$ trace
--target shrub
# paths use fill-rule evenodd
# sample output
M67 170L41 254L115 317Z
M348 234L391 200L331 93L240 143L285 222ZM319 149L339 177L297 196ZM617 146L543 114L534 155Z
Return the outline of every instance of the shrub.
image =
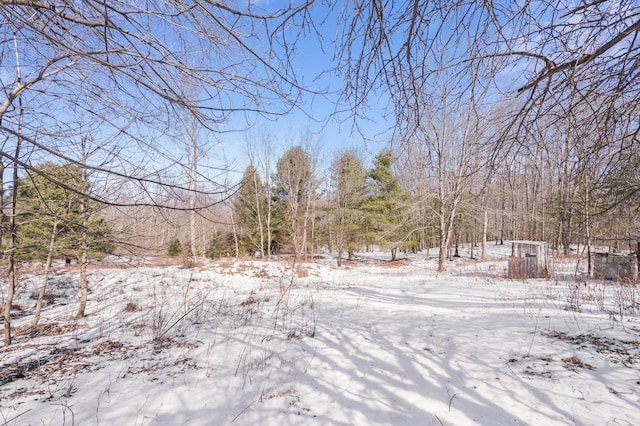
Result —
M169 245L167 252L168 255L174 257L179 255L182 254L182 247L181 243L179 239L174 239Z

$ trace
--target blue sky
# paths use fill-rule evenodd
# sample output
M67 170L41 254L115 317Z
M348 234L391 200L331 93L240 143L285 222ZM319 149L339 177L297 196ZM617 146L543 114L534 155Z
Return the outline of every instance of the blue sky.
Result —
M359 130L355 128L353 118L349 112L336 112L349 108L345 105L337 105L339 94L343 87L344 83L341 77L332 71L336 64L333 59L335 47L334 42L337 18L333 12L326 18L327 9L323 7L316 7L312 10L322 38L320 42L314 33L300 40L294 61L295 76L312 91L327 92L323 95L308 93L304 94L299 107L287 115L271 119L258 116L251 117L253 126L248 132L241 131L217 135L228 159L235 159L234 163L244 168L248 162L246 150L246 140L251 139L258 143L261 132L267 131L277 145L275 155L279 156L290 146L300 144L302 139L311 137L313 145L320 145L320 166L326 168L337 154L348 149L355 148L370 160L389 142L389 128L393 124L383 117L383 109L378 107L384 102L374 103L366 120L362 119L358 120ZM227 129L244 129L246 125L243 120L232 120L223 127Z

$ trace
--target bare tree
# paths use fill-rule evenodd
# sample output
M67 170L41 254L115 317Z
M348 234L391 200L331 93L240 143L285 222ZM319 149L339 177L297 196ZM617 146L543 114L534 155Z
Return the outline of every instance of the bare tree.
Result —
M248 147L248 155L250 164L259 163L264 172L265 180L263 184L257 169L251 176L251 181L250 185L253 190L253 201L259 233L259 250L261 258L265 256L265 249L267 252L266 256L270 259L271 251L271 210L270 165L271 160L269 147L270 141L267 135L263 138L264 148L264 156L256 155L254 147L250 145Z
M0 99L0 130L5 135L19 136L35 150L58 157L65 162L82 162L78 156L66 150L60 139L62 132L80 134L81 129L72 125L71 114L83 113L98 117L103 121L102 134L117 134L128 142L119 159L107 168L87 163L88 168L116 179L127 179L137 184L143 196L132 201L138 204L159 204L162 195L157 186L189 191L188 179L176 180L177 173L152 174L149 165L157 169L170 167L165 149L159 144L172 116L186 109L205 127L213 128L236 114L244 120L247 116L284 114L295 105L302 90L291 64L291 55L302 24L308 19L305 2L268 10L252 4L241 6L202 1L187 5L180 1L167 0L145 4L123 0L113 2L79 1L55 5L34 1L3 0L0 4L1 37L0 48L5 52L14 41L26 64L22 77L10 79L7 72L0 83L3 95ZM15 101L23 97L25 108L25 126L18 131ZM188 96L185 80L198 87L198 98ZM8 72L19 65L7 58L2 65ZM1 153L4 159L12 160L11 150L5 149ZM33 167L25 162L20 167Z
M8 253L8 285L7 294L4 303L4 310L3 314L4 326L4 346L10 345L12 340L11 327L11 311L16 285L16 253L17 243L16 239L17 228L16 224L18 192L19 168L17 161L13 161L13 167L11 197L9 219L9 240L7 249ZM22 147L22 138L18 135L13 158L17 160L19 158ZM18 129L22 128L23 119L23 115L21 111L18 123ZM18 101L19 109L22 110L22 106L20 101Z
M535 152L538 159L549 148L548 139L539 137L541 125L556 132L552 138L577 141L588 158L606 157L610 160L600 168L613 173L637 162L640 127L637 117L640 106L640 81L637 77L640 63L640 5L632 0L577 3L568 0L516 3L476 2L422 2L415 0L392 2L352 0L337 11L341 23L336 52L346 85L342 93L357 117L366 116L373 95L387 97L389 108L386 112L395 119L395 131L400 141L429 144L429 139L419 130L441 103L437 87L448 77L448 103L467 107L480 117L489 104L501 100L505 107L501 119L494 119L495 137L487 139L487 166L497 166L504 159L518 159ZM515 170L509 166L506 172L524 183L525 201L516 200L516 186L510 186L513 195L505 204L511 235L537 235L534 205L542 206L542 175L533 167ZM574 193L568 179L560 182L562 213L560 234L569 243ZM564 129L569 128L589 128L592 138L575 140ZM627 199L640 190L631 180L613 199ZM566 150L560 152L566 166L573 161ZM530 227L517 218L529 214ZM438 123L434 130L443 135L443 123ZM530 177L535 185L525 183Z
M178 133L180 134L186 158L182 160L178 158L174 160L176 164L182 165L185 171L187 182L186 202L188 211L189 243L189 250L188 257L193 263L201 253L198 248L198 242L199 238L197 234L198 208L200 205L197 192L198 186L204 178L206 180L208 176L202 176L199 168L206 146L206 138L202 138L201 126L197 118L190 109L184 109L183 113L177 118L179 128ZM194 98L193 93L189 93L190 98Z
M437 219L439 249L438 266L438 271L444 271L447 250L450 244L456 221L460 204L470 188L481 168L482 150L479 142L484 138L476 123L471 122L472 117L462 117L464 121L453 121L450 112L442 112L442 116L446 121L438 124L421 137L406 142L408 149L403 152L407 155L403 159L403 163L414 167L422 173L420 182L427 188L431 188L431 192L422 193L428 198L424 205L433 208L431 212Z
M0 119L2 170L9 164L18 176L20 168L37 172L34 163L45 157L84 167L92 178L118 188L129 186L131 196L128 200L75 190L89 199L117 206L149 205L176 210L195 210L193 205L177 205L167 201L166 192L199 194L211 203L219 203L225 191L220 189L219 174L198 173L204 184L195 190L190 179L180 173L183 164L176 164L165 148L166 130L170 128L172 116L187 109L203 127L211 129L237 115L244 121L258 115L276 116L288 112L297 104L304 89L297 80L291 59L296 42L309 19L308 2L303 0L284 7L263 7L250 3L243 5L203 1L188 3L176 0L141 3L127 0L107 2L94 0L53 3L28 0L1 0L0 5L0 49L3 59L3 72L0 79ZM79 116L100 120L100 151L85 162L81 152L69 148L74 138L85 133ZM10 299L5 308L5 344L10 342ZM185 79L197 86L199 95L195 100L188 96ZM28 158L19 156L20 146L31 154ZM106 156L116 160L104 165ZM9 242L9 258L13 248Z
M274 234L273 223L273 198L270 193L272 185L272 167L274 147L272 135L265 129L261 129L260 133L259 148L252 145L249 146L249 160L256 163L264 178L263 183L264 188L269 193L264 195L264 202L262 206L261 223L260 222L262 247L266 248L266 255L269 260L274 248L272 246ZM256 194L256 207L258 208L259 204L258 200L259 194ZM259 176L253 177L257 180ZM253 184L257 186L255 180Z
M8 253L8 282L7 295L4 302L3 318L4 326L4 346L10 345L12 340L11 323L11 311L16 285L16 263L15 259L16 245L16 226L19 168L19 160L23 142L21 135L24 124L24 110L20 89L9 94L17 104L18 115L17 122L17 134L15 140L14 150L11 161L12 165L12 183L11 198L9 220L9 240L7 249ZM13 49L15 57L15 77L18 87L23 85L21 58L17 43L17 38L14 28L12 32ZM5 101L0 108L0 125L2 125L4 117L4 112L8 109L9 105ZM8 143L10 145L11 136L7 136L2 147L3 151ZM2 157L2 172L5 168L4 163L5 159ZM4 201L1 207L4 215Z
M87 205L87 199L84 197L80 197L80 212L82 224L82 228L79 264L80 262L80 282L81 292L80 301L76 317L80 318L84 317L88 298L88 284L87 269L89 261L88 235L89 231L89 221L90 211ZM89 153L88 154L89 147L87 142L88 138L84 137L81 143L81 157L82 163L80 188L82 192L86 192L89 187L88 174L86 165L88 161Z

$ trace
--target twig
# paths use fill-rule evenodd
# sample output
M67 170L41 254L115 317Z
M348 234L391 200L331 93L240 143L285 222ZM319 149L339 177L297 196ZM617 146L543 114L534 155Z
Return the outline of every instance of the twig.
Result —
M0 426L5 426L9 424L11 422L15 420L25 414L33 410L31 409L29 409L21 413L6 421Z
M234 423L237 418L238 418L246 411L252 406L257 403L260 399L260 397L252 402L242 410L232 419L231 423Z
M449 398L449 403L448 408L449 412L451 411L451 407L453 400L457 395L457 393L455 393L452 395L451 396L450 391L448 387L447 388L447 393L450 399Z
M532 347L536 334L538 330L538 325L539 319L541 312L541 308L539 308L539 311L535 321L535 326L531 341L527 352L527 357L529 357Z
M440 425L444 426L443 422L441 421L437 415L435 415L436 420L440 423Z
M157 337L153 340L160 340L172 329L186 317L191 313L203 305L206 299L202 299L198 304L187 310L184 314L177 318L171 325L160 331ZM172 317L176 314L174 313Z

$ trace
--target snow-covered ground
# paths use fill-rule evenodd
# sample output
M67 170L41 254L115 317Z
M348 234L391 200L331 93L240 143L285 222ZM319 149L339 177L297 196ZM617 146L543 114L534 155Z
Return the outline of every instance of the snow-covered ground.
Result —
M12 346L0 349L0 420L2 425L230 425L397 425L534 424L623 425L640 424L640 287L572 278L516 280L503 278L507 265L503 247L491 246L496 251L487 263L464 258L448 263L448 273L436 273L436 261L419 254L391 264L386 253L363 255L339 270L331 257L295 266L286 261L218 261L192 268L113 265L91 268L88 315L81 319L72 318L77 307L78 271L59 270L51 279L40 329L29 330L39 276L23 275L15 304L25 307L15 317L16 335ZM551 267L575 271L575 259L554 259Z

